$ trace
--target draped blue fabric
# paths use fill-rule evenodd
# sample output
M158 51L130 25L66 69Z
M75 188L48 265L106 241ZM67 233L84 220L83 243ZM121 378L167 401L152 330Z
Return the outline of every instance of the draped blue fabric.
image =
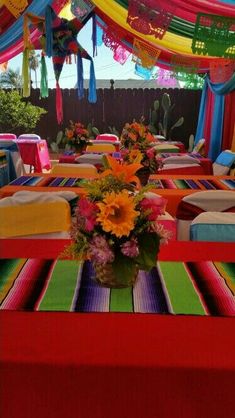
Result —
M81 99L84 97L84 85L83 68L83 64L81 55L80 51L78 51L77 58L77 86L78 98Z
M97 42L97 46L101 46L103 43L103 31L101 27L97 25L96 32Z
M221 3L230 4L235 6L235 0L217 0L217 2Z
M23 15L21 15L15 22L15 23L11 25L9 29L3 33L0 37L0 52L1 52L10 47L22 37L23 29ZM29 12L38 15L44 15L44 11L46 7L47 6L53 3L53 0L32 0L34 1L30 4L26 10L27 14Z
M93 52L93 56L94 58L97 54L97 31L96 18L95 13L92 17L92 36Z
M235 72L232 77L227 81L224 83L220 83L216 84L211 82L207 76L207 81L210 88L213 93L218 95L222 95L227 94L231 92L235 89Z
M199 112L198 120L197 129L195 136L195 145L202 137L203 139L204 128L205 120L205 116L206 112L205 111L207 104L207 95L208 85L205 79L202 92L200 105Z
M210 81L208 75L205 79L201 100L199 114L197 129L195 139L196 144L204 135L204 130L206 113L207 105L207 92L209 87L215 98L213 115L212 116L212 121L211 134L209 140L209 147L208 156L214 161L217 157L221 151L222 137L223 130L224 108L224 104L225 100L224 95L229 93L235 90L235 72L230 79L224 83L213 83Z
M96 82L94 66L93 60L91 58L90 65L90 75L89 86L88 101L91 103L96 103L97 99L96 88Z
M223 128L224 104L225 99L223 95L219 95L215 94L214 110L213 117L211 123L212 123L211 130L210 144L208 153L208 157L213 161L215 161L215 160L221 151L222 138Z
M56 16L52 8L50 7L46 7L45 15L46 37L46 54L49 58L50 57L53 55L53 38L52 23Z

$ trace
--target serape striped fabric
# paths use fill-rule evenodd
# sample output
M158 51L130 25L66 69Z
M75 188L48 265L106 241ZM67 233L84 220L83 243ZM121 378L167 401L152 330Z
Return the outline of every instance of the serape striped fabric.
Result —
M174 153L174 157L177 156L184 158L182 157L186 156L189 156L196 159L204 159L204 158L201 154L197 153ZM172 157L172 153L161 153L157 155L161 158L167 158Z
M163 189L168 189L209 190L235 190L235 179L231 178L231 179L188 179L155 179L150 177L149 183L153 184L154 188ZM84 180L80 178L74 177L61 177L51 176L47 177L39 176L33 176L28 175L19 177L10 183L10 186L21 186L56 187L82 187Z
M209 179L195 179L197 180L191 179L158 179L150 178L149 183L153 185L156 189L186 189L191 190L189 189L200 190L235 190L235 179L215 179L217 180Z
M99 286L94 279L94 271L90 262L80 263L75 261L61 260L21 259L5 259L0 261L0 308L4 310L51 311L94 312L127 312L161 314L175 314L229 316L235 316L235 263L211 262L158 262L156 267L150 273L140 272L135 288L119 289L110 289Z
M51 187L80 187L84 181L85 180L80 178L74 177L57 177L53 176L51 177L35 176L25 175L27 176L23 176L19 177L10 183L11 186L30 186Z

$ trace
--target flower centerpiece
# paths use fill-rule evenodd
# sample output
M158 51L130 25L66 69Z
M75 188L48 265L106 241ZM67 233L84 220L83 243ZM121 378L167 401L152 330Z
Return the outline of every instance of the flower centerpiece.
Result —
M136 173L140 178L142 184L146 184L149 176L152 173L156 173L161 164L158 156L157 151L154 147L154 137L148 128L143 122L143 119L141 119L140 123L134 122L130 124L129 123L125 124L121 134L122 154L123 160L128 163L141 163L143 167Z
M92 144L92 143L89 138L89 131L85 128L83 124L79 122L75 123L71 120L69 122L69 127L65 129L65 133L66 141L70 148L80 153L84 150L85 150L86 146Z
M109 169L105 170L97 179L85 182L84 185L86 194L78 200L73 221L71 234L73 242L69 249L70 255L81 260L88 260L92 262L96 276L96 280L103 286L120 288L134 285L139 269L148 271L156 265L156 259L159 249L160 240L165 237L165 232L157 220L158 215L162 212L165 200L148 191L150 187L142 188L140 192L136 192L134 183L138 185L139 181L134 173L140 168L140 164L125 165L108 156Z

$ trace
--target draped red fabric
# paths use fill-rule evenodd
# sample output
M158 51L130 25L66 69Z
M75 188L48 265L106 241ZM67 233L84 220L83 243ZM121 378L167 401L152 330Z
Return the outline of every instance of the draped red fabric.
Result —
M233 91L225 96L225 103L224 118L223 133L222 150L228 149L232 149L231 148L233 137L233 133L235 125L235 91Z
M207 96L206 115L204 129L204 133L203 137L204 137L206 141L205 144L205 155L208 155L208 153L210 146L211 129L212 123L212 119L214 111L214 95L208 87Z
M0 57L0 63L4 63L4 62L8 61L23 51L23 37L21 37L12 45L8 48L1 52ZM3 6L0 10L0 35L4 33L12 24L14 24L16 19L12 16L8 10ZM40 45L38 40L40 32L34 27L30 29L30 38L36 49L41 49L41 45ZM67 0L60 0L60 2L57 0L53 0L52 5L53 8L56 13L59 13L66 4ZM29 6L32 2L32 0L28 0Z
M0 28L0 34L2 34L18 19L13 16L6 6L2 6L1 8L0 6L0 19L1 23ZM32 0L28 0L28 7L32 2Z

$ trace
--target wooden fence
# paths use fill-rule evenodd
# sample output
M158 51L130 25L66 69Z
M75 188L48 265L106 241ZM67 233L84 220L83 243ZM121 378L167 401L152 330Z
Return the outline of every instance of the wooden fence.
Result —
M39 90L32 90L30 100L32 104L40 106L47 110L47 114L42 117L35 130L41 137L47 139L49 143L55 139L58 131L65 128L68 124L69 120L78 121L86 125L90 122L99 129L100 133L109 132L109 126L114 127L120 132L126 122L131 122L134 118L138 121L142 115L146 118L146 122L149 122L150 109L153 108L153 103L156 99L160 100L164 92L169 93L172 101L175 105L171 115L171 124L175 123L178 118L183 116L185 120L182 126L173 130L172 137L173 140L180 140L188 145L188 139L190 134L195 134L197 125L198 116L201 94L201 90L171 89L110 89L97 89L97 100L96 104L90 104L87 99L88 92L86 89L84 99L79 100L77 96L77 90L73 89L66 89L62 90L63 96L64 122L61 126L58 125L56 117L55 97L56 91L50 90L48 99L39 99ZM159 114L159 120L163 119L163 111L160 107Z

